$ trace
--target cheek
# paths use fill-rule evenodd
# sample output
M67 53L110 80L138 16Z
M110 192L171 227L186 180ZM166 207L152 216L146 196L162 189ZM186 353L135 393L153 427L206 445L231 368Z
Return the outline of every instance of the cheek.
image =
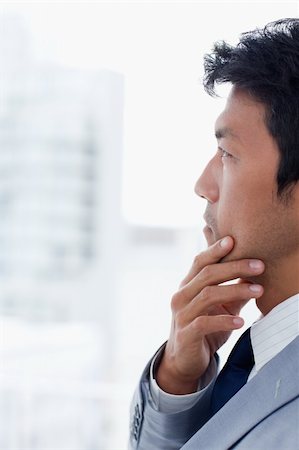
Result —
M251 221L254 220L255 215L271 207L273 200L273 194L276 190L276 182L277 162L272 160L266 161L260 159L259 164L253 159L244 159L236 163L227 163L223 168L219 182L219 199L217 215L219 228L221 223L230 225L239 223L243 225L247 228Z
M272 193L273 185L269 183L261 182L261 180L256 180L249 174L245 175L240 178L235 177L233 180L223 180L227 183L223 183L217 211L217 220L218 230L220 235L231 234L237 238L246 236L250 229L255 228L253 223L257 223L267 210L271 209L272 201Z

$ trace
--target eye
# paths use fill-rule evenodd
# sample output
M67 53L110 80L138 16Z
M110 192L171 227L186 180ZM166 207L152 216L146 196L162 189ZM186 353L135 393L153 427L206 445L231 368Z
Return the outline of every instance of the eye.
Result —
M220 153L221 158L233 158L233 155L232 155L226 151L219 147L218 149Z

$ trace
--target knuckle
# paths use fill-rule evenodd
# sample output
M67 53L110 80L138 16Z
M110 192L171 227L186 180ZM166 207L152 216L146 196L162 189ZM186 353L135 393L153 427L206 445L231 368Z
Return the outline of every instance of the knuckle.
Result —
M185 334L185 330L183 329L178 329L176 333L176 342L180 348L181 347L182 347L186 338Z
M171 309L174 313L175 312L182 308L183 305L185 300L184 289L182 289L173 294L173 295L171 299Z
M184 277L179 285L179 289L181 289L187 284L188 280L188 276Z
M197 316L192 323L193 328L199 332L203 334L205 333L205 329L207 328L207 323L208 317L206 316Z
M171 309L174 313L177 310L181 301L180 298L180 294L181 293L177 292L174 294L173 295L171 299Z
M231 294L230 294L232 298L237 300L242 299L244 299L248 297L248 285L246 284L241 285L237 283L230 285L231 290Z
M237 261L233 261L233 264L232 269L235 274L238 274L243 272L244 268L244 266L243 261L235 260Z
M177 330L180 331L184 324L184 315L182 311L178 311L175 315L175 322L177 326Z
M202 261L203 255L202 251L201 253L200 253L194 257L193 264L194 267L196 268L200 267Z
M205 286L207 287L203 288L200 294L201 300L201 302L205 303L209 303L210 302L212 297L213 289L211 286Z
M201 272L201 276L204 282L206 282L210 280L211 276L212 269L210 265L208 265L204 267Z

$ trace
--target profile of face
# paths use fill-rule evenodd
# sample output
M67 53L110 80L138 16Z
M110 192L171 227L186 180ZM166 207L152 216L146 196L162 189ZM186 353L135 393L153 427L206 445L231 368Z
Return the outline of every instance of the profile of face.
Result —
M267 264L279 264L283 258L290 256L294 252L298 253L299 245L299 227L298 194L295 202L286 202L277 196L277 183L276 178L279 165L280 155L276 142L267 129L265 122L265 106L239 88L233 87L227 100L226 107L217 120L215 126L215 133L218 143L218 150L206 167L195 185L195 193L207 200L207 207L204 217L207 223L205 230L205 236L209 245L228 234L234 238L235 245L231 253L224 258L225 261L246 258L256 258L261 259Z

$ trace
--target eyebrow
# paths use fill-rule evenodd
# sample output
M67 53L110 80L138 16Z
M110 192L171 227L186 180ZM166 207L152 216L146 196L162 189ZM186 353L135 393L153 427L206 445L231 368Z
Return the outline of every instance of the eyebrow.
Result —
M219 128L215 130L215 136L217 140L222 139L220 138L231 137L237 139L239 139L239 137L235 134L231 128L227 127L222 127L224 128Z

